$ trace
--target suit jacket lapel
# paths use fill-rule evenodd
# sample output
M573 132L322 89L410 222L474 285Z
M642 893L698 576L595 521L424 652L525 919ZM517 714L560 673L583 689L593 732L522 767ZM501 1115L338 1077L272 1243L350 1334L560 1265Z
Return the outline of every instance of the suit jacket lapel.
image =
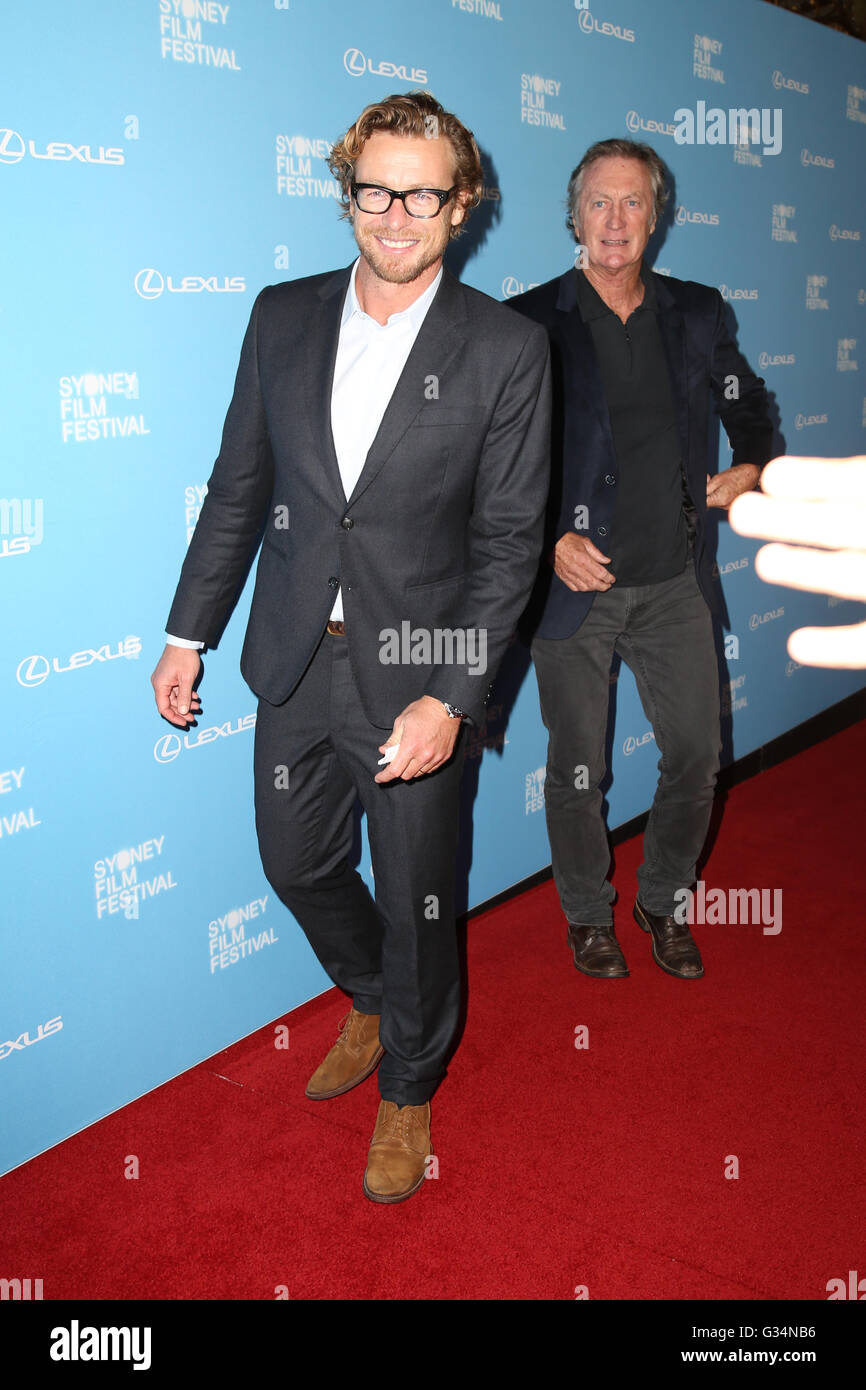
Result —
M428 310L384 414L349 502L353 503L366 490L385 464L426 402L425 387L430 377L436 377L440 391L449 364L465 340L466 332L464 327L466 315L460 282L445 268L439 288Z
M320 448L331 490L336 490L337 496L345 498L331 427L331 398L342 311L351 273L351 266L335 273L319 290L319 307L306 339L308 346L305 362L306 389L304 394L313 436Z

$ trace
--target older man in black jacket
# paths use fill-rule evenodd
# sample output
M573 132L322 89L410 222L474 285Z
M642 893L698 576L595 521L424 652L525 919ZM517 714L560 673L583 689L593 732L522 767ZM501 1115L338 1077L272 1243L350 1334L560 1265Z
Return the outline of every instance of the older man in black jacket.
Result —
M770 452L772 433L763 381L753 374L726 326L723 300L714 288L657 275L644 264L644 251L666 200L666 169L658 154L647 145L614 138L591 146L572 175L568 191L569 220L584 249L583 266L509 301L510 306L548 328L555 388L554 465L548 560L538 588L541 611L532 646L549 743L545 797L554 873L576 967L588 976L622 977L629 973L613 928L609 846L601 812L611 660L617 651L631 668L661 755L659 780L645 834L634 916L652 938L654 959L666 973L691 980L705 973L698 948L678 908L677 891L691 886L709 822L720 751L719 675L710 614L719 608L706 529L708 507L726 508L738 494L754 488ZM733 447L733 465L715 476L709 446L713 404Z

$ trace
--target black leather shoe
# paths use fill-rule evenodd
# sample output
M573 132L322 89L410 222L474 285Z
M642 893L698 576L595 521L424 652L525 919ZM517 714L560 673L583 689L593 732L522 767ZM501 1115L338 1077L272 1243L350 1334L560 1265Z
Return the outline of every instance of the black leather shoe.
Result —
M632 913L639 926L652 936L652 955L657 964L670 975L685 979L696 979L704 976L704 969L698 948L687 925L679 922L671 915L659 915L651 913L636 899Z
M568 940L572 950L576 968L583 973L594 978L617 978L628 977L629 973L624 957L610 925L568 924Z

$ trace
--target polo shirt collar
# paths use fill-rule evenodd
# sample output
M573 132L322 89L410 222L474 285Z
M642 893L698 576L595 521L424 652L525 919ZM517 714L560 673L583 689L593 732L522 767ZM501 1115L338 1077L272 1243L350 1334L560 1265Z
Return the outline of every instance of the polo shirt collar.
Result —
M594 288L582 270L575 268L574 277L577 305L582 321L588 324L613 312ZM640 270L640 275L645 287L644 299L639 307L654 311L657 307L654 281L650 267L642 260Z

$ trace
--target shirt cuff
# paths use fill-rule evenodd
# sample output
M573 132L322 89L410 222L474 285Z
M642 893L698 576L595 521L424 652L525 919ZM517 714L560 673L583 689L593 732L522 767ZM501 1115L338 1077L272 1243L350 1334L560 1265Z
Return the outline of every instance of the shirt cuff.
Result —
M166 639L168 644L187 649L200 650L204 650L205 644L201 642L175 637L170 634L166 633Z

